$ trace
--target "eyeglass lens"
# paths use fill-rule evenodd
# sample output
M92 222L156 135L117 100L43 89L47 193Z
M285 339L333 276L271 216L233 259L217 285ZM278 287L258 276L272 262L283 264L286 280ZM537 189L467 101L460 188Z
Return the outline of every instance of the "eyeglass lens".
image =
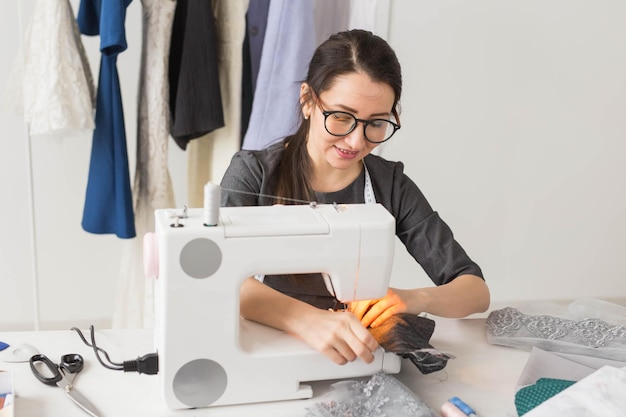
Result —
M325 122L325 126L328 132L333 135L340 136L349 134L356 126L357 120L352 114L343 112L331 112L326 115ZM393 123L384 119L373 119L364 122L364 134L367 140L371 142L383 142L390 138L395 132L395 127Z

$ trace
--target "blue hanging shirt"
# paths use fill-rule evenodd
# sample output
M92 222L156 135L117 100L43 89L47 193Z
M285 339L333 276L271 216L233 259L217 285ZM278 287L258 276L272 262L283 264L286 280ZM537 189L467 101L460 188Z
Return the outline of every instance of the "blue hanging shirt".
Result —
M96 105L95 124L82 224L84 230L92 233L103 234L115 233L119 238L133 238L136 234L128 162L127 146L121 94L117 66L117 56L127 48L124 26L127 8L132 0L81 0L77 20L81 33L92 36L100 35L100 47L101 57Z

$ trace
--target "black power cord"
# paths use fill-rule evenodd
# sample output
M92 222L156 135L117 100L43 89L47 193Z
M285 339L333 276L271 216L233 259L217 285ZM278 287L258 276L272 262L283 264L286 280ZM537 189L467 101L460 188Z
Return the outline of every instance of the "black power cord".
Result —
M121 363L112 361L106 351L96 345L95 336L95 330L93 324L90 327L90 335L91 343L88 342L81 330L76 327L72 327L71 330L75 331L86 345L93 348L96 357L102 366L108 369L115 370L120 370L126 372L136 372L151 375L158 374L158 353L149 353L139 357L137 359L125 361ZM107 363L101 358L100 353L106 358Z

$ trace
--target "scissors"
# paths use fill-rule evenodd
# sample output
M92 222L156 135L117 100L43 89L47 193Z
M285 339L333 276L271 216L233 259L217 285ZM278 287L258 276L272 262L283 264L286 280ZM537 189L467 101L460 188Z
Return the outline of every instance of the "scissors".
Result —
M69 398L82 409L91 416L96 417L100 415L97 409L73 386L73 382L76 376L83 368L84 363L82 355L76 354L67 354L62 356L60 365L53 362L44 354L35 354L30 359L30 366L33 373L38 380L48 385L56 385L63 389Z

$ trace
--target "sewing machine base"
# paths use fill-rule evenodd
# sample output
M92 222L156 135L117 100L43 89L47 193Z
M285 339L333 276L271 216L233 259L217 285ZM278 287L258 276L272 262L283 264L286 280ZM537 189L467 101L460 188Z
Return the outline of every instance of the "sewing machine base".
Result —
M375 353L374 362L367 364L359 359L344 365L337 365L301 341L283 332L241 318L240 339L240 348L245 354L239 354L240 366L235 369L231 368L227 371L216 362L209 359L195 359L181 366L172 381L172 386L164 390L163 394L170 408L185 408L176 405L181 403L216 406L310 398L315 394L308 382L369 376L381 371L391 374L399 373L401 365L401 358L394 354L384 352L380 347ZM262 369L258 364L263 363ZM247 366L248 360L251 368Z

